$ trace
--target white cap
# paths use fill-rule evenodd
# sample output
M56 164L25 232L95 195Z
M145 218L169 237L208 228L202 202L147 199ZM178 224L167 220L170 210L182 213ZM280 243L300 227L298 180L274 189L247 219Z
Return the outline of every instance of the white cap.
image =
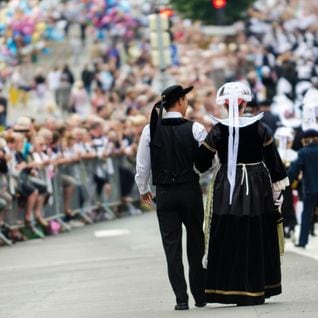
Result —
M290 127L287 127L283 126L285 127L280 127L276 129L274 136L274 137L276 140L280 140L281 137L285 137L289 140L293 140L294 138L295 133L294 129Z
M250 88L244 84L240 82L230 82L226 83L218 89L217 95L216 98L216 103L221 105L225 103L227 99L229 101L235 95L237 99L242 99L247 102L251 101L252 100L252 96Z

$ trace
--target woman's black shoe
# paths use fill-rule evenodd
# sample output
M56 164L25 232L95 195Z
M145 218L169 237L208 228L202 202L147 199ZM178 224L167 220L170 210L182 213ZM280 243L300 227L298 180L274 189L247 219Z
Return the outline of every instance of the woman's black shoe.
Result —
M188 303L178 303L176 304L174 309L177 310L188 310L189 308Z
M200 308L203 307L204 307L208 304L205 302L201 302L203 303L195 303L195 306Z

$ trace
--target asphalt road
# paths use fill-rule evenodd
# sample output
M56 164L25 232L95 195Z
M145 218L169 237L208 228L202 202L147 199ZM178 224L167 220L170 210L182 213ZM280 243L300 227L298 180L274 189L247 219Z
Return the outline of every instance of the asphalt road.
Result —
M141 318L200 317L236 317L241 318L268 317L273 318L277 317L310 318L318 317L318 261L312 258L292 252L287 252L283 259L283 294L268 301L265 305L250 307L227 306L215 304L202 308L194 308L192 298L190 302L191 310L182 312L173 311L174 298L168 282L164 257L155 213L150 212L140 215L96 224L74 229L70 232L53 237L48 237L43 240L33 240L0 249L0 318Z

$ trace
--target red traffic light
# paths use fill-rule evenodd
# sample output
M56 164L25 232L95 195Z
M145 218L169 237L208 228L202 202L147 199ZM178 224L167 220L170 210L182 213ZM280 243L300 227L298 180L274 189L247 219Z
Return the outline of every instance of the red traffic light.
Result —
M168 17L172 17L174 14L174 10L170 8L164 8L160 9L160 14Z
M225 0L212 0L212 6L216 9L221 9L225 7L227 3L227 1Z

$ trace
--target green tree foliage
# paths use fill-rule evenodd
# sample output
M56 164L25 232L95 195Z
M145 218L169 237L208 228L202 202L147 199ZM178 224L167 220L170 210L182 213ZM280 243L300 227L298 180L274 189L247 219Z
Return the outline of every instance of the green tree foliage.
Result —
M184 17L189 18L192 20L199 20L208 25L219 24L228 25L241 19L246 15L247 11L251 4L255 2L255 0L227 0L226 8L222 9L217 9L213 8L211 0L169 0L173 8L184 16Z

